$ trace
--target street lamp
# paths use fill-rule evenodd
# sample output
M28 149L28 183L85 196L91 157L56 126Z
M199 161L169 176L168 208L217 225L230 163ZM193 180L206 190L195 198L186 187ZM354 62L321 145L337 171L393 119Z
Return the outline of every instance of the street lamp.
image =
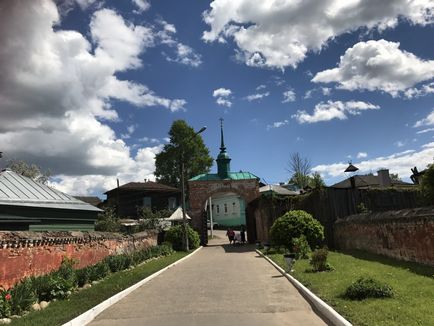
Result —
M183 226L184 235L183 242L184 247L186 251L189 251L189 243L187 231L187 222L185 208L185 195L184 166L184 146L181 145L181 186L182 204ZM206 126L204 126L198 131L184 142L184 143L189 141L191 140L199 134L206 130Z

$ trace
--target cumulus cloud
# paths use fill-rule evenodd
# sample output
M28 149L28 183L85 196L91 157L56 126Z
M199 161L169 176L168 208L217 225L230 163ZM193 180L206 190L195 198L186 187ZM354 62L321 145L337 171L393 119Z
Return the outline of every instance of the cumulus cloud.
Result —
M391 173L398 174L402 178L407 178L412 174L411 170L415 165L421 170L425 168L428 164L432 164L434 155L434 142L423 145L418 151L414 150L409 150L402 152L392 154L388 156L375 158L353 163L353 164L359 168L358 174L366 174L373 171L377 171L382 168L388 168ZM340 176L340 177L345 178L344 170L348 167L348 163L340 162L341 163L323 164L315 166L312 170L320 173L327 178Z
M414 127L430 126L434 125L434 111L433 111L425 118L420 120L415 123Z
M216 102L217 104L222 106L231 107L232 105L232 103L230 99L232 94L232 91L229 89L224 88L220 88L213 91L213 97L216 98Z
M356 157L359 158L365 158L369 155L365 152L359 152Z
M283 93L283 98L282 103L285 103L294 102L296 98L296 95L294 91L292 90L288 90L284 92Z
M273 124L267 125L267 130L269 130L275 128L279 128L289 124L289 120L288 120L284 119L286 120L274 122Z
M118 138L105 120L118 121L117 111L111 100L116 99L134 104L139 107L160 106L174 111L182 109L185 99L168 99L157 95L144 85L117 77L118 72L136 69L142 65L140 55L149 47L154 45L155 37L148 27L127 23L115 10L103 9L97 10L91 17L88 38L78 32L60 28L60 15L55 3L49 0L19 1L8 0L3 2L0 14L0 42L2 46L0 53L0 97L2 105L2 117L0 121L0 142L7 157L22 159L49 169L55 174L54 184L60 189L72 193L87 193L106 190L105 180L118 176L125 181L132 181L137 176L151 178L154 170L154 155L162 149L158 146L139 148L135 156L122 139ZM127 132L135 132L131 126Z
M313 114L309 114L304 110L298 110L296 114L292 115L292 118L295 118L300 124L307 123L314 123L322 121L328 121L334 119L344 120L348 118L348 114L351 115L359 115L362 111L379 109L380 107L367 102L357 101L350 101L346 102L338 101L329 101L325 102L322 102L316 105Z
M434 60L424 60L420 59L413 54L399 49L400 43L396 42L390 42L382 39L377 41L360 42L349 48L341 58L338 67L322 71L316 74L312 81L318 83L318 82L327 83L333 82L338 83L338 87L342 89L353 90L379 90L390 94L395 97L408 89L421 82L434 78ZM413 90L414 95L410 90L407 96L416 96L417 90Z
M237 57L248 65L252 66L282 69L289 66L296 67L306 56L309 51L319 51L331 40L341 34L363 28L369 30L375 28L382 30L395 27L400 16L413 24L425 25L433 22L434 3L430 0L424 0L410 1L406 0L384 1L379 2L375 0L355 1L327 0L320 1L314 0L295 1L289 0L264 0L257 3L253 6L250 0L213 0L210 5L210 9L203 13L203 19L210 29L204 32L202 38L208 42L217 41L223 43L232 38L237 46Z
M262 93L257 93L246 96L245 99L249 101L249 102L253 101L260 100L265 97L268 97L270 94L270 92L266 92Z

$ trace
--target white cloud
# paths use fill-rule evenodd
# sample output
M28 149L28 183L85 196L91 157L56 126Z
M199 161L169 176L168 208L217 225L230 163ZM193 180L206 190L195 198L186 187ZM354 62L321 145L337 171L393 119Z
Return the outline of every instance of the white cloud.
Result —
M261 100L262 98L267 97L270 95L270 92L266 92L262 93L258 93L249 95L244 98L249 101L249 102L257 100Z
M434 125L434 111L433 111L425 118L420 120L415 123L414 127L430 126Z
M2 2L0 13L0 42L2 46L0 53L0 96L2 104L2 117L0 121L0 140L5 156L24 160L50 169L55 174L54 183L59 189L72 193L82 193L101 192L107 190L106 180L119 177L126 182L145 176L150 178L154 170L154 155L161 150L160 146L139 148L136 155L131 154L131 148L118 138L112 128L103 119L118 121L118 114L110 99L116 99L129 102L139 107L160 106L179 111L185 104L185 100L164 98L155 94L145 86L129 80L120 80L116 73L132 69L136 69L142 65L140 56L149 46L154 46L155 38L150 28L128 23L114 10L102 9L92 13L88 38L78 32L59 28L61 18L55 3L49 0L19 1L8 0ZM134 128L130 126L128 132L132 133Z
M257 91L259 91L266 88L266 85L262 84L257 87L256 88Z
M357 155L358 160L360 158L365 158L369 155L365 152L359 152Z
M231 95L232 93L232 91L230 89L220 88L213 91L213 97L227 97Z
M430 132L434 131L434 128L426 128L428 129L424 129L416 132L416 134L421 134Z
M143 137L139 139L137 139L141 142L147 142L155 144L157 144L161 142L156 138ZM170 142L170 138L168 141L166 139L168 138L164 138L164 139L166 142Z
M289 124L289 120L282 120L284 121L279 121L275 122L272 124L271 125L267 125L267 130L269 130L275 128L279 128Z
M341 58L337 68L330 69L322 71L316 74L312 81L326 83L335 82L339 84L339 88L350 90L366 89L371 91L378 90L388 93L395 97L408 89L421 82L426 81L434 77L434 60L429 61L420 59L413 54L399 49L399 42L389 42L385 40L371 40L366 42L360 42L349 48ZM407 96L410 97L412 92L410 90Z
M293 102L296 100L296 95L294 91L292 90L288 90L284 92L283 93L283 99L282 103L286 103Z
M425 168L428 164L433 164L434 150L434 143L429 143L422 146L419 151L409 150L384 157L379 157L359 162L353 164L359 168L358 174L365 174L373 171L377 171L382 168L388 168L391 173L397 173L402 178L407 178L412 174L411 170L415 165L421 170ZM339 162L341 163L324 164L315 166L312 170L320 173L327 178L332 177L339 177L346 178L344 171L347 167L349 163Z
M150 5L148 1L146 0L132 0L135 5L137 6L138 10L137 9L138 13L144 12L150 8Z
M232 38L238 47L237 57L242 60L248 65L253 66L283 69L288 66L295 67L304 59L309 51L319 51L331 40L337 36L347 32L354 31L362 27L368 30L376 28L380 31L397 25L399 16L414 24L425 25L433 22L434 3L430 0L423 0L411 1L405 0L383 1L379 2L375 0L356 1L326 0L321 1L313 0L296 1L290 0L265 0L258 2L253 6L251 0L213 0L210 5L210 9L203 13L203 20L210 26L210 30L203 32L203 40L210 42L217 41L223 43Z
M213 91L213 97L216 98L216 102L217 104L222 106L231 107L232 105L230 98L232 94L232 91L229 89L224 88L220 88Z
M292 118L294 118L300 123L314 123L322 121L328 121L334 119L344 120L348 118L347 114L354 115L359 115L362 111L379 109L380 107L367 102L357 101L350 101L346 102L336 101L328 101L326 102L322 102L316 105L313 114L310 114L303 110L298 110L296 114L292 115Z
M189 46L179 42L175 36L176 32L176 27L172 24L170 24L165 21L160 19L157 23L164 28L156 33L156 34L161 43L175 49L174 57L163 52L163 56L170 62L174 62L189 66L196 67L202 64L201 55L197 53Z
M397 147L404 147L406 144L406 142L402 141L397 141L393 144Z

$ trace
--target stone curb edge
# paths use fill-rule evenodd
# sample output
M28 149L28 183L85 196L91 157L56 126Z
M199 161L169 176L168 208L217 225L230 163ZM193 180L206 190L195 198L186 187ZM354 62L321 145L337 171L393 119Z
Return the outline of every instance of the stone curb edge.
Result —
M202 245L200 247L188 255L180 259L160 270L124 290L116 294L109 298L92 308L66 323L61 326L79 326L86 325L91 322L94 318L106 309L113 305L144 284L148 282L162 273L185 260L189 258L201 249L202 249Z
M351 326L353 325L349 322L326 303L318 297L296 279L292 276L284 271L284 270L268 257L258 250L255 251L264 258L271 264L284 276L288 279L307 300L317 309L319 313L334 325L337 326Z

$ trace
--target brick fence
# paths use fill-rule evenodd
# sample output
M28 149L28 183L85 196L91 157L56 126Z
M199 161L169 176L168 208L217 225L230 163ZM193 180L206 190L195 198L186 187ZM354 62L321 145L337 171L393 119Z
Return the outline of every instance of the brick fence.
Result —
M412 261L434 266L434 207L424 207L422 208L408 209L365 214L352 215L342 219L337 220L334 225L334 235L336 247L340 249L359 249L407 261Z
M157 241L157 234L153 232L143 232L128 236L123 236L119 234L100 232L31 232L21 231L17 232L5 231L0 231L0 286L6 288L10 287L23 278L31 276L42 275L58 269L64 257L72 258L77 261L76 269L97 263L109 255L119 254L156 245Z

